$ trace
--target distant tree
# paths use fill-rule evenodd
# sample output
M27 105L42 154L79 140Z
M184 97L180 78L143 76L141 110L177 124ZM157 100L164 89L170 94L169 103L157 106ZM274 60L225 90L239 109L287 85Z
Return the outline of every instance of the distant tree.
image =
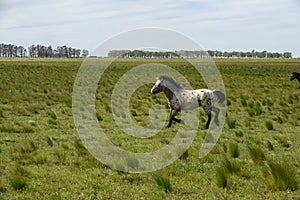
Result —
M87 57L89 55L89 51L85 49L83 49L82 52L82 57Z
M3 43L1 44L0 45L0 57L4 56L3 55L4 45Z
M68 47L65 45L63 46L62 47L62 57L69 57Z
M80 57L81 51L80 49L76 49L75 54L76 57Z
M154 51L131 50L133 51L127 50L112 50L108 52L108 57L112 57L133 58L176 58L180 57L185 58L206 58L210 57L215 58L283 58L281 57L287 58L291 58L292 56L290 52L280 53L277 52L273 53L265 51L260 52L254 50L246 52L238 51L227 52L227 51L224 52L216 50L210 50L206 51L202 50L195 51L185 50L175 51L171 51L167 52L165 51L157 52L159 51L152 52Z
M292 58L292 53L290 52L284 52L283 55L284 58Z
M68 51L68 47L65 45L63 46L58 46L57 49L56 53L57 52L56 58L57 57L68 57L69 55Z
M18 46L17 49L17 56L22 57L26 57L27 51L23 46Z
M292 58L292 52L287 52L279 53L281 52L256 51L254 50L246 52L240 51L234 51L230 52L226 51L225 52L217 50L210 50L206 51L202 50L188 50L166 51L155 51L133 50L112 50L108 52L108 57L112 57L114 58L118 57L127 58L180 58L178 57L187 58L206 58L210 57L215 58ZM66 46L66 45L61 46L57 46L54 50L51 45L47 46L42 45L38 44L29 46L28 50L22 46L18 46L11 44L6 44L2 43L0 46L0 57L26 57L28 52L28 57L62 57L73 58L83 56L81 57L86 57L89 55L89 51L85 49L82 50Z
M12 44L8 44L7 47L8 57L12 57L13 56L14 46Z
M52 46L48 46L46 49L46 55L44 56L49 57L53 57L54 54Z
M36 52L36 47L33 45L32 45L28 47L29 56L32 57L36 57L37 53Z

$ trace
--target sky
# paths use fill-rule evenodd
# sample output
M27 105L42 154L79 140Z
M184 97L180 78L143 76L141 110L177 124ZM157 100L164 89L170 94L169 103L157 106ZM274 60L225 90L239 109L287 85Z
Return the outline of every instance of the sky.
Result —
M82 49L87 49L91 52L104 42L121 33L142 28L157 28L166 29L178 32L192 39L205 50L238 51L249 51L253 50L275 52L292 52L294 57L300 57L300 0L253 0L249 1L237 0L122 0L7 0L0 0L0 43L9 43L26 47L34 44L51 45L55 47L65 45Z

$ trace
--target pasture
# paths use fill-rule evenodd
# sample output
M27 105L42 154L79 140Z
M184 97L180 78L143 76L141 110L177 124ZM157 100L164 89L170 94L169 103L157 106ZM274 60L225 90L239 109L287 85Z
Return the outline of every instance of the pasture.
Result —
M72 114L72 90L76 75L83 59L58 59L0 58L0 199L236 199L240 198L255 199L300 199L300 97L299 82L290 80L290 76L293 71L300 71L300 59L217 59L215 62L223 77L227 98L227 119L222 133L215 147L206 157L199 159L199 151L206 134L205 125L207 118L202 109L200 113L200 123L197 134L190 148L173 164L156 172L137 174L125 173L110 169L91 156L80 140L75 127ZM179 125L175 124L170 128L165 128L150 139L135 139L123 133L114 122L111 109L110 98L114 86L121 76L133 67L151 62L165 64L173 68L185 76L194 88L205 88L200 75L195 75L195 69L182 59L118 59L106 70L99 82L96 98L97 119L111 141L124 149L135 152L145 152L157 150L170 142L176 133ZM154 83L145 85L135 91L130 100L130 111L135 122L141 126L149 125L149 108L155 104L161 104L167 108L167 102L163 93L154 95L149 92Z

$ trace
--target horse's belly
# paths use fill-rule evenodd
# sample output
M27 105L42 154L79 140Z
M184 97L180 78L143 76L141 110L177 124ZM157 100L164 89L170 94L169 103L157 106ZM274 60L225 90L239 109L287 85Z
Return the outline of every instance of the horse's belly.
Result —
M195 109L199 107L198 103L190 103L192 104L187 104L181 105L181 110L191 110Z
M195 99L190 99L188 100L182 101L181 104L181 109L184 110L191 110L195 109L199 107L199 104L197 100Z

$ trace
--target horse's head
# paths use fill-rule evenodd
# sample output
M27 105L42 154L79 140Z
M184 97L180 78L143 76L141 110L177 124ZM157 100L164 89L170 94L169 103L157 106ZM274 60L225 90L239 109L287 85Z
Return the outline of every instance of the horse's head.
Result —
M163 83L162 85L163 80L159 79L158 78L154 86L152 87L151 92L152 94L156 94L163 91Z
M156 82L152 89L151 88L151 93L154 94L164 91L164 89L166 89L173 92L179 89L183 89L180 85L180 84L175 81L175 80L168 76L164 75L161 75L157 77Z
M293 72L291 77L290 81L292 81L297 78L297 77L299 74L295 72Z

